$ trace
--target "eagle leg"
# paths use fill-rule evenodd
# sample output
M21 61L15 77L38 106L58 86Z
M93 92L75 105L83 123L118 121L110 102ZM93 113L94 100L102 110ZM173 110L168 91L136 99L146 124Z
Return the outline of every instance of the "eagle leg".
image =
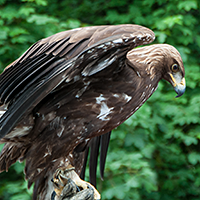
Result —
M75 168L72 166L70 165L66 168L61 168L57 169L53 176L52 182L53 182L55 188L54 190L56 194L55 196L60 197L57 199L61 200L64 198L65 200L69 199L73 196L72 200L73 199L76 197L76 199L89 199L93 200L93 199L97 200L101 198L99 193L94 186L93 186L89 183L82 180L75 171ZM69 198L65 198L68 197L70 197ZM77 189L78 187L78 191Z

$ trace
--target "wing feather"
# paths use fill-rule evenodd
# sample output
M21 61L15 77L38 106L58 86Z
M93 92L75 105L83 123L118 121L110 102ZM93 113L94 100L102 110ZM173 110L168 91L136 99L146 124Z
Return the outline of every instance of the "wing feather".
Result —
M35 83L26 90L9 108L7 112L0 118L0 128L1 126L0 133L0 138L4 137L6 134L10 132L15 125L20 119L24 114L27 111L32 107L36 106L40 101L42 99L50 93L52 89L53 88L57 86L61 83L63 79L62 77L65 72L57 73L57 71L50 74L48 72L48 77L44 77L43 79L38 82Z
M62 82L68 79L68 81L72 80L77 74L87 76L95 74L106 68L114 62L116 61L117 55L125 56L128 51L136 46L149 43L154 40L154 33L149 29L136 25L118 25L116 26L111 26L89 27L62 32L49 37L38 42L29 49L17 60L4 71L0 77L0 88L1 104L9 103L9 110L1 117L0 122L1 138L12 130L16 125L24 114L28 114L31 110L36 105L51 92ZM75 51L77 55L73 55Z
M42 59L36 59L34 63L31 65L34 65L34 68L33 66L30 68L25 68L24 71L22 71L20 70L21 73L17 73L17 78L14 79L11 84L6 87L8 88L5 88L2 94L2 100L6 102L4 103L8 103L13 97L14 100L15 96L16 95L17 95L16 98L19 94L19 92L21 93L29 86L35 81L36 81L35 78L38 80L46 71L46 69L43 69L48 65L50 66L53 60L55 62L56 59L53 57L46 56L48 57L42 57ZM49 66L48 69L50 68ZM26 85L27 84L29 85Z

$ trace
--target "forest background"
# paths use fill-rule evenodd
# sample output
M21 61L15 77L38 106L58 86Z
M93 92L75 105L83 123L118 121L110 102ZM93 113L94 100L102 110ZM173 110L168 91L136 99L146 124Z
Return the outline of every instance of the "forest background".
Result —
M164 81L160 82L157 90L149 100L129 119L112 133L106 165L104 181L101 181L98 174L97 187L102 195L102 199L147 200L200 200L200 76L200 0L194 0L118 0L36 0L0 0L0 67L1 71L10 63L19 57L27 48L38 40L64 30L85 26L109 24L123 24L127 23L143 25L153 30L156 36L155 43L167 43L176 47L181 54L185 66L187 87L186 92L181 98L175 98L175 93L170 85ZM0 200L27 200L31 199L32 190L26 190L27 184L24 180L23 170L24 164L17 163L10 168L8 173L0 173Z

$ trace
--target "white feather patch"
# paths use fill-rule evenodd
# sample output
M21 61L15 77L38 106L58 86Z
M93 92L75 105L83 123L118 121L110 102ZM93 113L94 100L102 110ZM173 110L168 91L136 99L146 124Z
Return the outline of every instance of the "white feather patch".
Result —
M14 128L15 129L4 137L5 138L21 137L24 136L28 134L32 128L32 126L22 126L24 127L16 128L18 127Z
M128 102L132 99L132 97L127 95L128 94L123 93L122 95L125 101Z
M1 117L6 111L2 110L0 110L0 119Z
M110 119L109 117L106 117L112 112L110 111L114 109L114 107L109 108L105 102L102 102L101 105L100 114L96 117L98 118L102 120L102 121L106 121Z
M96 103L100 105L101 105L100 112L98 116L96 117L98 118L102 120L102 121L106 121L110 119L108 116L112 111L110 111L114 109L114 107L109 108L105 101L107 100L104 96L103 98L103 94L99 94L101 95L98 97L96 97Z

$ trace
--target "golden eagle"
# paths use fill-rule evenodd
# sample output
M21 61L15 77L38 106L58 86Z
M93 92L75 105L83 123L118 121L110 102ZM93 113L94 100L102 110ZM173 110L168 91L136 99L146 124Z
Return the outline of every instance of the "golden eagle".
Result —
M26 160L25 172L29 188L35 181L34 200L40 194L39 199L49 199L48 193L50 185L48 183L53 174L58 173L57 169L64 169L66 164L74 166L76 171L80 176L89 145L93 150L92 163L96 163L97 150L101 142L101 173L103 173L110 131L118 126L137 111L155 91L161 78L167 80L174 88L179 97L185 92L185 73L181 56L175 48L166 44L157 44L136 48L138 46L151 43L155 37L153 32L147 28L137 25L113 25L109 26L96 26L79 28L58 33L35 43L20 57L8 66L0 76L0 133L1 143L6 143L0 155L0 171L8 170L9 166L18 161ZM97 173L91 165L92 174Z

